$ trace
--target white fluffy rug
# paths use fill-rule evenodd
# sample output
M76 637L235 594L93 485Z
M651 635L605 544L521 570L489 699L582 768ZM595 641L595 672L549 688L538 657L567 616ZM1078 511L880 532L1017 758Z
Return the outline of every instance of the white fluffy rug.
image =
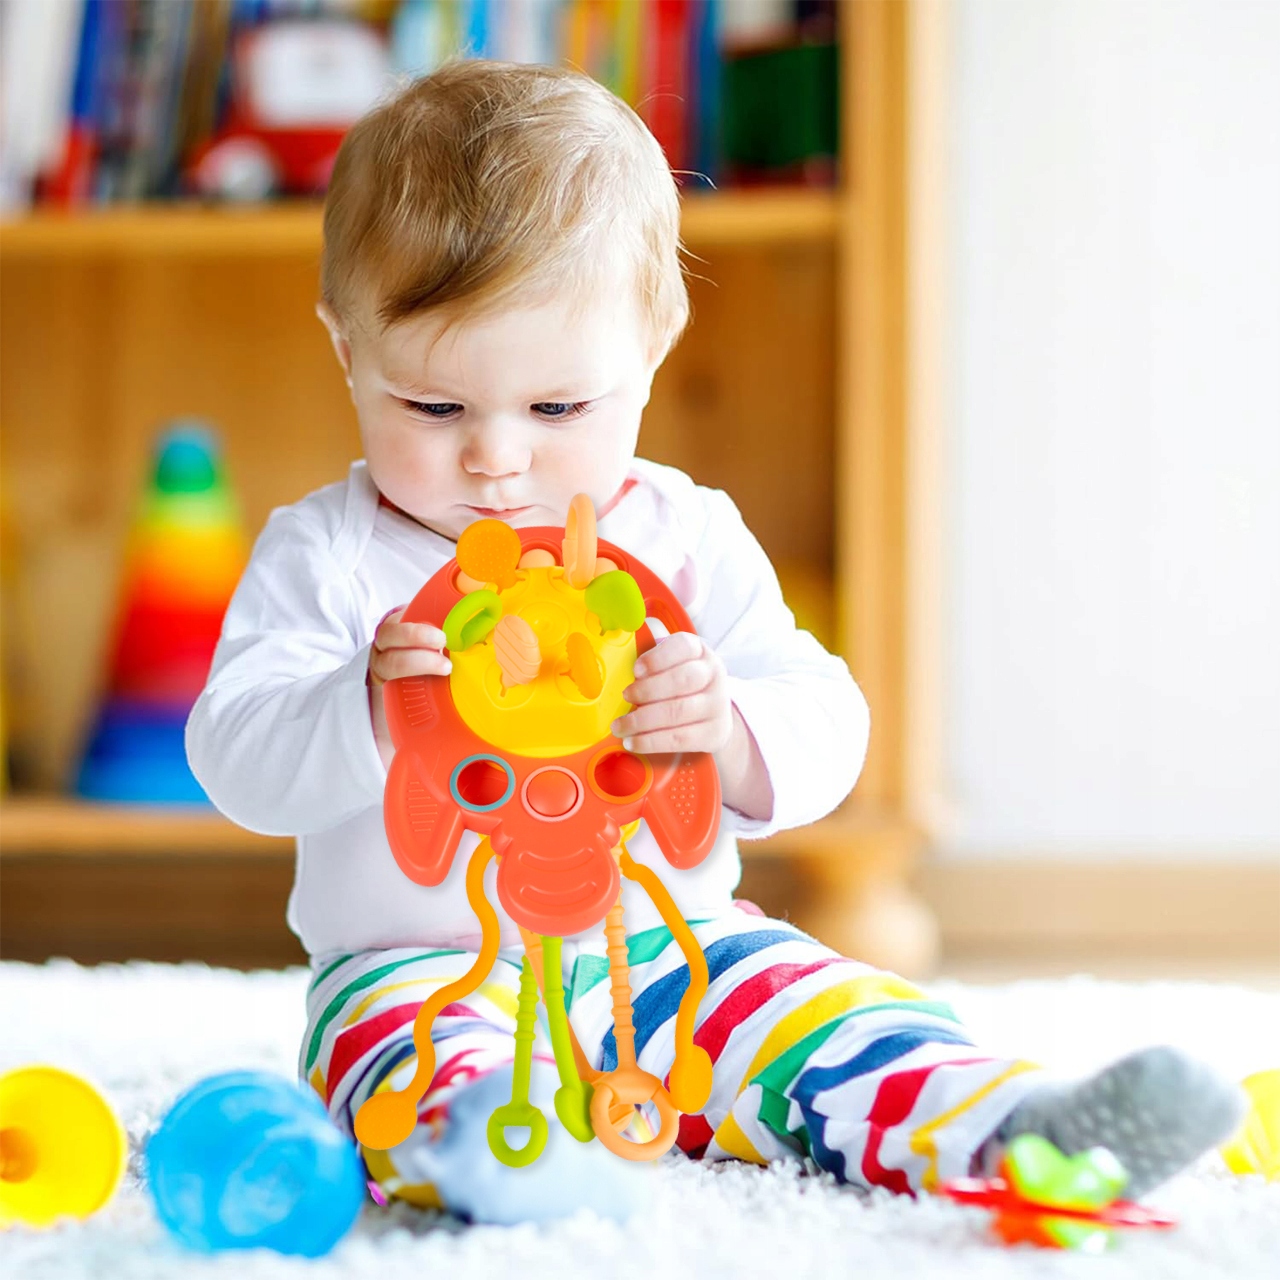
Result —
M95 1079L122 1115L135 1150L130 1178L111 1206L89 1221L38 1234L20 1229L0 1235L0 1275L18 1280L139 1280L215 1276L252 1280L285 1277L433 1280L572 1278L843 1277L871 1280L929 1277L1150 1277L1154 1280L1280 1278L1280 1185L1230 1176L1215 1154L1150 1198L1182 1219L1177 1231L1128 1235L1114 1252L1098 1257L998 1246L987 1237L984 1214L936 1200L861 1194L791 1167L703 1166L672 1156L659 1167L652 1211L625 1230L584 1215L550 1228L466 1228L447 1218L406 1208L368 1209L354 1232L328 1258L313 1262L257 1252L204 1257L183 1253L166 1239L136 1178L137 1148L177 1092L208 1072L252 1066L292 1074L307 978L301 970L247 975L192 966L129 965L88 969L58 962L40 967L0 963L0 1070L33 1061L52 1062ZM986 1045L1078 1073L1145 1042L1175 1042L1237 1077L1280 1064L1280 993L1194 983L1121 984L1080 978L986 987L936 983Z

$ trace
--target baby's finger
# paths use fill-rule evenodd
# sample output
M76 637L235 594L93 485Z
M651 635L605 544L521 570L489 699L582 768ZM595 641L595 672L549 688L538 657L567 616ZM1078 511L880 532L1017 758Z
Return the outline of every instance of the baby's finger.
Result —
M637 660L634 669L637 676L649 675L701 656L705 650L703 641L697 636L688 632L676 632L664 638Z
M715 718L719 709L718 699L706 691L689 697L670 699L635 707L631 712L613 722L610 730L619 738L690 725Z
M623 745L628 751L652 755L682 752L712 752L720 748L715 742L715 725L709 721L637 735L624 739Z
M447 675L453 667L449 657L437 650L420 648L397 648L373 651L369 667L371 675L376 683L383 683L390 680L420 675Z
M379 650L423 648L437 650L444 648L445 638L443 631L428 623L409 623L388 619L378 628L374 638L374 647Z
M638 679L624 690L622 696L629 702L635 704L645 704L697 694L711 686L716 674L715 666L701 658L694 658L645 678Z

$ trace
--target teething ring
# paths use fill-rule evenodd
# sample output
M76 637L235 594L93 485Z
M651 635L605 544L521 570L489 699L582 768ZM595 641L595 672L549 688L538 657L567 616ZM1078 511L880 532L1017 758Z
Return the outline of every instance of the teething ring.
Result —
M486 588L469 593L456 603L447 614L442 628L445 634L446 646L451 653L461 652L484 639L498 624L502 617L502 606L497 594Z
M635 1068L620 1068L596 1080L591 1105L591 1119L596 1136L607 1149L621 1158L644 1162L656 1158L672 1148L678 1134L680 1114L659 1079L651 1073ZM658 1134L646 1142L635 1142L626 1138L622 1132L630 1122L630 1115L622 1112L621 1107L629 1108L652 1101L659 1112L660 1126ZM626 1122L619 1127L619 1119Z
M595 576L597 549L596 514L590 497L585 494L578 494L572 499L565 523L565 536L562 542L562 560L565 577L571 586L580 589L587 587Z
M548 1135L547 1119L537 1107L527 1102L522 1103L513 1101L497 1108L490 1116L487 1127L487 1136L490 1148L498 1159L509 1167L524 1167L537 1159L545 1147ZM505 1131L509 1127L528 1127L530 1136L523 1148L512 1148L506 1140Z
M520 536L512 527L497 519L487 518L475 522L462 531L458 539L456 557L460 570L472 581L482 583L493 582L501 591L515 582L515 573L522 551Z

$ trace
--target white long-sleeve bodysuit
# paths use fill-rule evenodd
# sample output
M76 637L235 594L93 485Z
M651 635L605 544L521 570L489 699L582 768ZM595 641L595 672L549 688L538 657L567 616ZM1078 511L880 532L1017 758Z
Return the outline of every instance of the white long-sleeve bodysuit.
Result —
M386 774L373 738L365 676L374 629L387 612L407 603L456 550L456 544L381 503L364 462L356 462L346 478L270 515L227 613L206 686L189 718L186 741L191 766L217 808L252 831L297 837L297 868L287 919L311 956L420 945L479 946L479 926L464 896L465 866L478 837L466 832L445 881L433 888L408 881L393 859L383 828L382 797ZM621 497L599 521L599 535L640 559L670 586L729 673L730 695L757 743L772 784L774 807L769 821L753 821L725 806L718 841L704 863L686 872L670 868L644 824L627 846L634 858L657 869L687 919L706 918L726 909L741 872L735 837L757 838L817 820L849 794L863 762L869 731L868 709L844 662L795 625L768 558L725 493L699 486L677 469L635 458ZM624 880L624 905L630 932L659 922L645 894ZM518 931L497 900L491 865L486 889L502 923L503 946L519 944Z

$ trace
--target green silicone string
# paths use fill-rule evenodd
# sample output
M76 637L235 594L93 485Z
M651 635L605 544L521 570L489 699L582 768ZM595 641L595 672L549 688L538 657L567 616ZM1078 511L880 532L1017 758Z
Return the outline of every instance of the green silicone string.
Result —
M580 1079L573 1054L563 990L560 937L542 936L544 998L547 1011L547 1020L561 1084L555 1096L555 1110L566 1130L581 1142L590 1142L594 1136L590 1115L590 1107L593 1090Z
M488 1121L487 1134L491 1151L500 1162L510 1167L520 1167L530 1164L541 1154L547 1139L547 1122L542 1113L528 1101L533 1045L536 1029L537 985L529 958L524 956L522 966L518 998L515 1038L515 1054L511 1102L496 1109ZM523 1148L514 1149L506 1142L505 1131L506 1127L527 1127L530 1131L528 1140Z

